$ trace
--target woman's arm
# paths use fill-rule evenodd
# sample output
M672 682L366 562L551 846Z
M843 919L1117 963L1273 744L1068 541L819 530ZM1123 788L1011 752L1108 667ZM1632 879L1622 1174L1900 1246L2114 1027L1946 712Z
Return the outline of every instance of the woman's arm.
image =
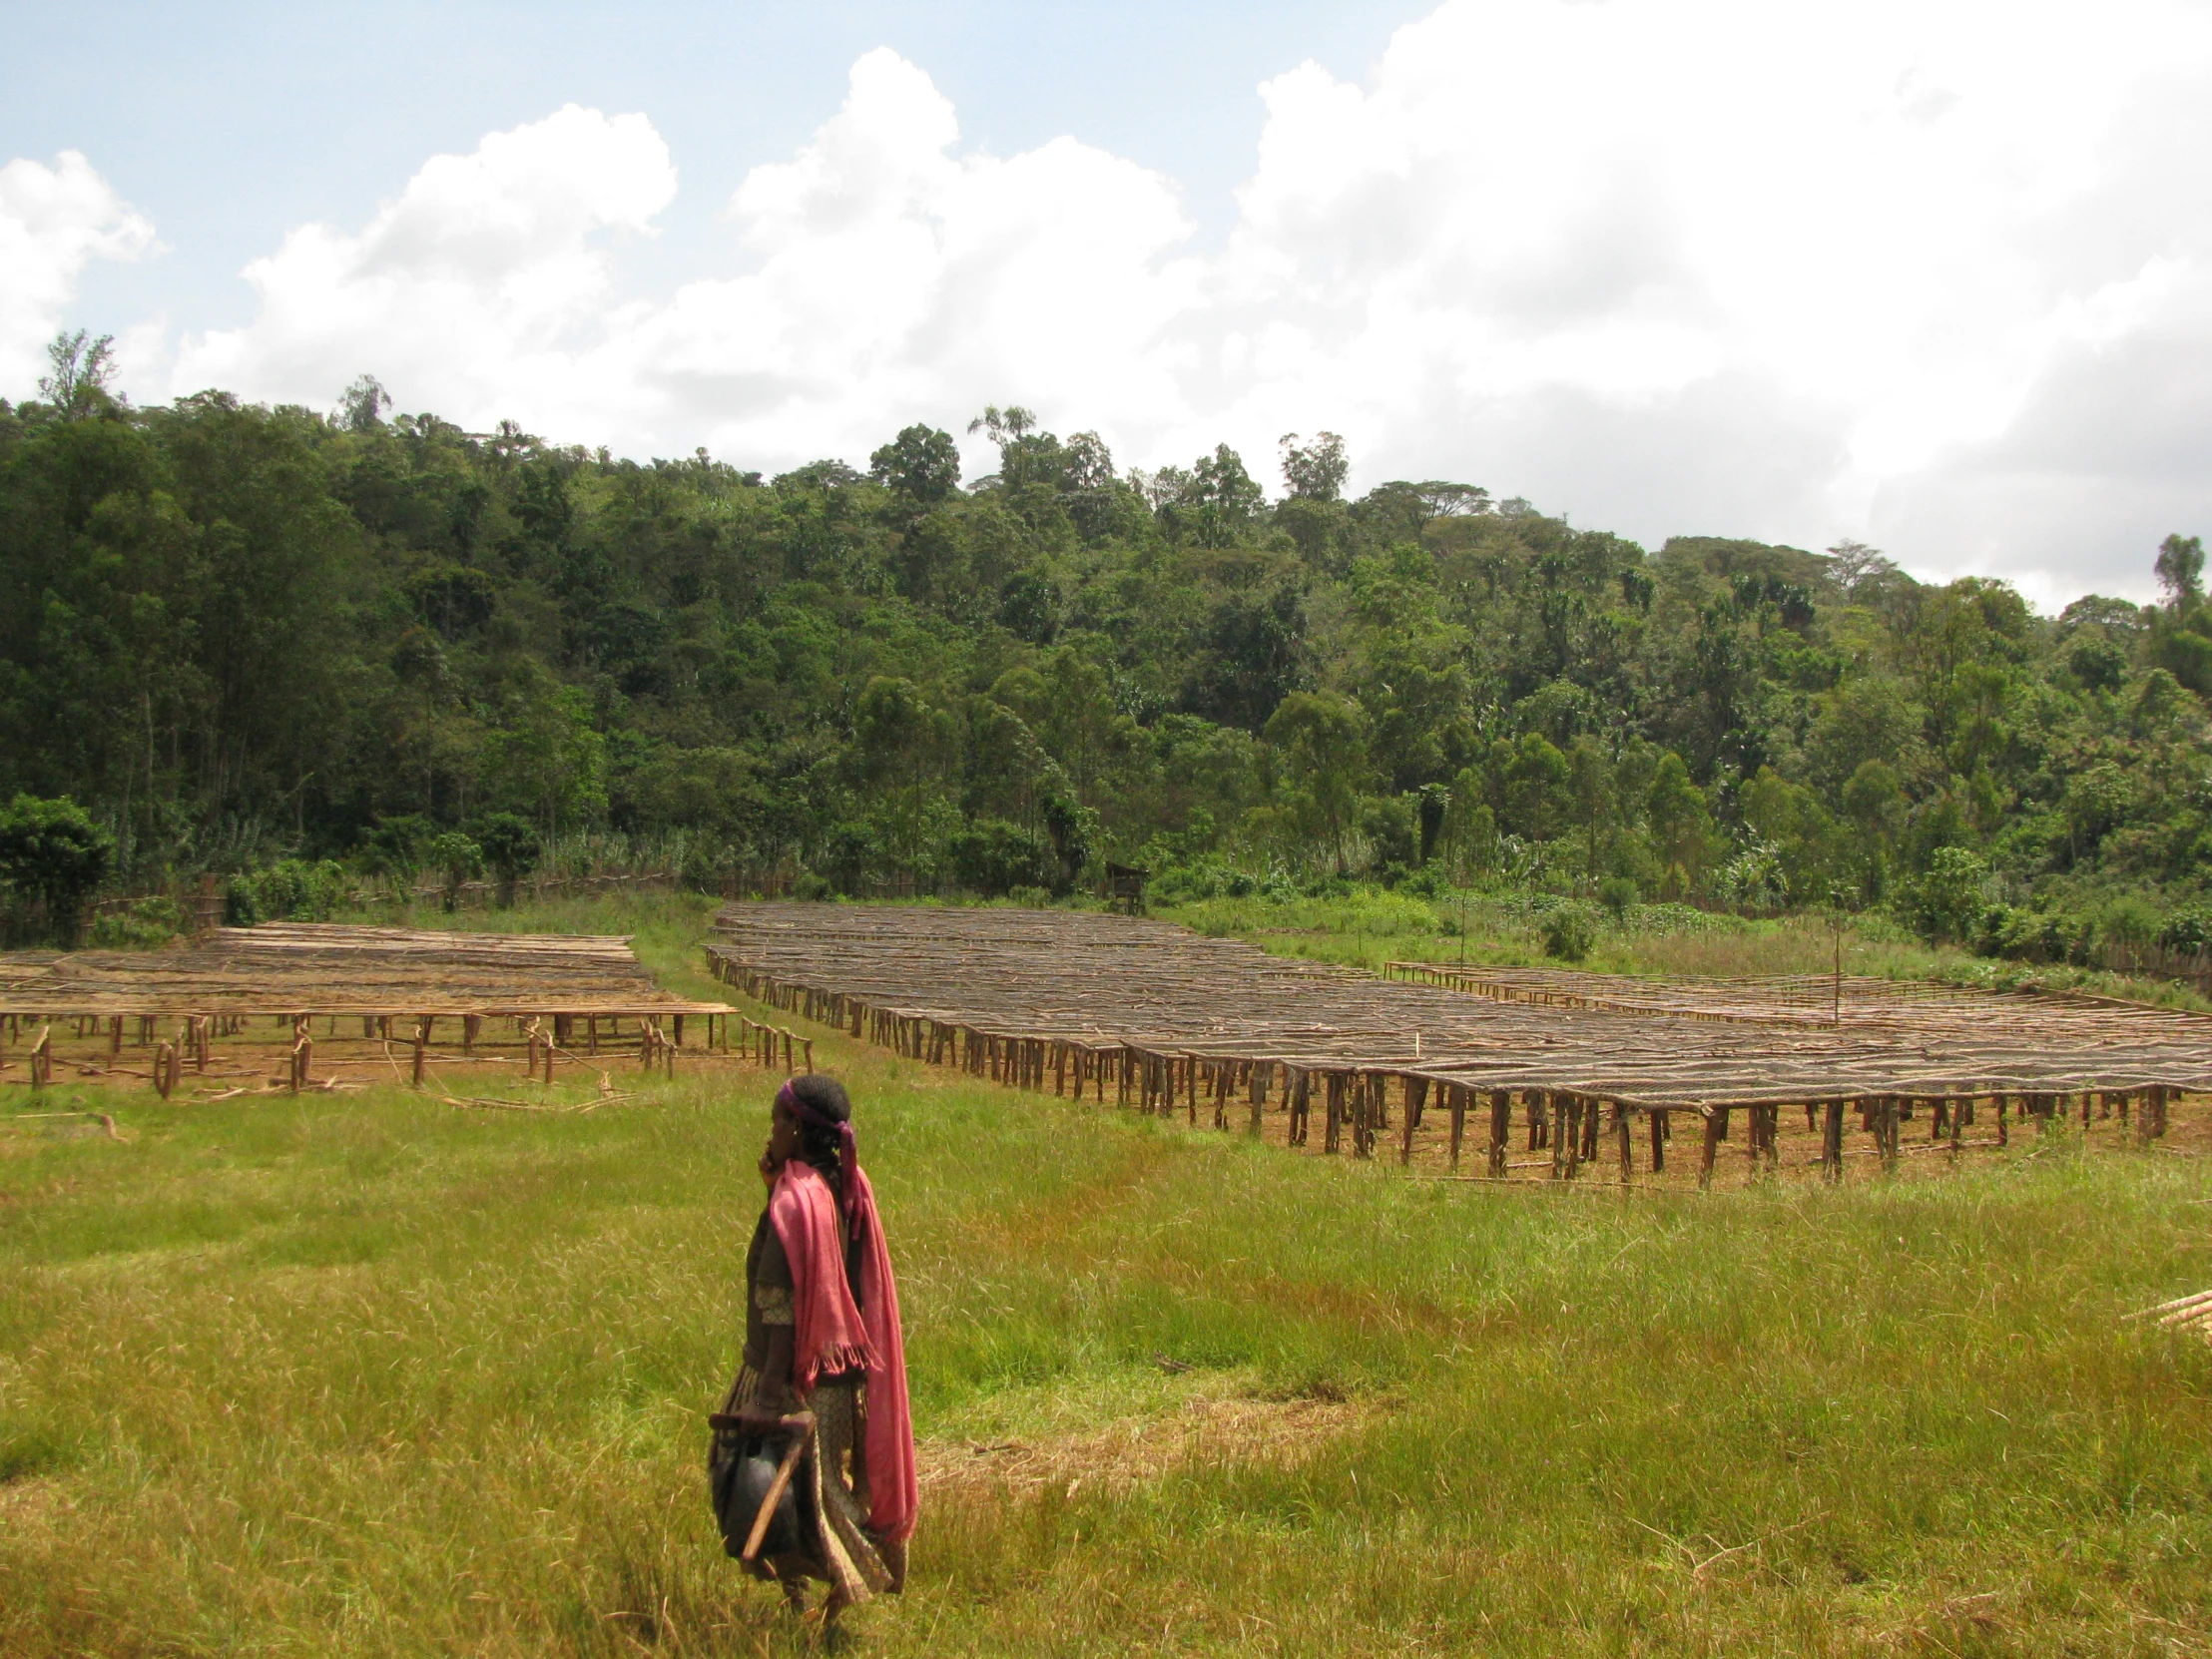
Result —
M769 1326L767 1333L767 1356L761 1371L761 1383L754 1413L764 1417L776 1417L793 1408L800 1402L793 1398L790 1382L794 1346L794 1326Z
M765 1225L751 1267L753 1310L767 1343L760 1369L760 1383L755 1404L742 1413L757 1420L771 1420L799 1406L791 1386L795 1348L794 1280L780 1240L772 1225Z

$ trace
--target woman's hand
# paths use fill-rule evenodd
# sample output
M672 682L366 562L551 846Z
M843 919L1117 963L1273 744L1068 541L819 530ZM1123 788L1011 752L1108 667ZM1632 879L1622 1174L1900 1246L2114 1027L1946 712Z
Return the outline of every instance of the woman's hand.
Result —
M772 1190L781 1167L781 1163L775 1159L772 1149L764 1152L757 1166L765 1187Z
M767 1350L754 1399L738 1413L748 1424L772 1426L788 1411L804 1405L804 1400L791 1385L792 1365L795 1333L792 1326L770 1326L767 1332Z

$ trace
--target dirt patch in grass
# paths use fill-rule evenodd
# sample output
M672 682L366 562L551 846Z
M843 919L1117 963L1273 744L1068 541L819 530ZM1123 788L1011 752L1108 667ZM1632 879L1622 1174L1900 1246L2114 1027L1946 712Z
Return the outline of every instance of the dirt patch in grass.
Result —
M1260 1463L1284 1467L1299 1462L1329 1442L1353 1433L1392 1408L1392 1402L1378 1398L1211 1398L1196 1395L1171 1414L1120 1419L1090 1434L1051 1438L923 1441L917 1444L917 1478L924 1493L947 1495L998 1488L1024 1491L1058 1487L1066 1492L1128 1489L1192 1464Z

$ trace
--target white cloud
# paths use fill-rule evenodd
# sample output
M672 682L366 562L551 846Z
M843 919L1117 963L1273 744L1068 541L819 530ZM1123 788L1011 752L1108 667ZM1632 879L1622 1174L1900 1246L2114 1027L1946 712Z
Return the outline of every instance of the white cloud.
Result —
M1305 64L1268 82L1254 168L1225 248L1199 255L1173 181L1066 137L1010 158L961 151L955 112L920 70L884 50L856 62L845 102L796 157L754 169L729 204L745 260L651 303L618 292L609 239L647 234L676 191L668 152L645 117L569 109L429 163L363 231L306 226L247 271L262 306L246 327L184 340L175 389L222 383L252 396L324 401L363 368L384 377L404 405L647 454L698 445L769 470L830 453L856 460L909 419L955 426L987 400L1031 403L1058 430L1097 426L1127 462L1184 460L1226 438L1264 475L1283 430L1345 432L1365 483L1398 475L1465 477L1653 542L1672 532L1878 539L1918 570L2009 573L2040 597L2146 587L2149 550L2166 530L2212 523L2212 14L2191 0L2114 0L2099 9L1972 0L1452 0L1400 32L1362 84Z
M154 245L153 226L125 203L79 152L63 152L51 167L20 158L0 168L0 395L34 396L37 379L46 367L45 347L62 325L80 274L91 259L134 260Z
M1269 123L1224 273L1245 308L1274 317L1276 361L1238 389L1228 413L1249 442L1290 402L1335 415L1356 449L1400 471L1471 474L1650 540L1680 530L1817 541L1874 527L1924 570L1995 569L2053 589L2083 580L2146 586L2145 498L2108 476L2071 492L2074 521L2058 534L2044 500L1982 489L1968 511L1931 509L1954 475L1986 475L2036 416L2042 468L2061 468L2095 429L2045 404L2086 353L2121 374L2127 343L2167 332L2212 345L2200 328L2212 164L2197 115L2212 77L2212 32L2202 8L2146 0L2101 8L2091 29L2076 8L1876 3L1818 7L1495 0L1452 4L1397 35L1368 90L1349 88L1309 65L1268 85ZM2160 441L2207 472L2212 421L2170 398ZM2212 489L2176 477L2158 509L2212 517Z
M1078 425L1155 422L1185 413L1177 351L1162 348L1162 329L1201 301L1196 264L1169 256L1191 231L1169 181L1065 137L1014 158L954 157L954 112L919 70L881 49L857 61L845 105L793 163L755 168L730 204L758 266L747 275L693 283L635 329L636 363L666 397L656 440L671 446L693 432L717 450L773 467L834 453L857 459L907 421L950 423L991 401L1024 400Z
M642 115L607 116L570 105L541 121L487 137L470 156L435 156L357 236L313 224L290 233L276 253L250 265L244 273L261 297L251 324L185 339L173 377L179 393L217 385L257 398L325 403L359 371L378 373L410 407L427 407L476 426L511 413L568 436L616 429L643 394L629 363L607 341L627 312L615 294L604 233L645 234L676 193L676 174L664 143Z

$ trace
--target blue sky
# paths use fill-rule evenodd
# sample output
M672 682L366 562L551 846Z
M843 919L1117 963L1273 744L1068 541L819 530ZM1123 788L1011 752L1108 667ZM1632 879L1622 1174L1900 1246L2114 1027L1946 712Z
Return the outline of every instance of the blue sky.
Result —
M402 407L640 455L709 452L762 471L866 451L912 420L959 430L985 402L1024 402L1056 431L1097 430L1126 467L1185 463L1226 440L1270 483L1283 433L1342 432L1360 489L1391 477L1463 479L1654 545L1673 533L1876 544L1922 575L1998 574L2048 610L2087 590L2146 596L2160 537L2212 531L2212 8L2193 0L1409 0L1409 4L827 5L122 5L9 6L0 69L0 397L30 396L56 328L115 333L126 393L148 403L210 386L327 408L356 373L375 373Z
M1419 7L1306 0L1232 4L1154 0L900 4L124 4L8 5L8 50L0 56L0 159L82 150L125 199L152 219L169 251L155 260L90 268L78 317L113 332L163 307L197 327L237 326L255 307L239 271L303 221L357 224L400 188L428 154L468 151L485 134L537 119L566 103L649 114L675 154L685 187L659 238L624 251L639 291L662 292L733 240L721 207L752 165L789 156L837 105L853 60L885 45L925 68L958 109L963 145L1008 155L1068 133L1177 179L1203 238L1226 234L1262 115L1258 84L1308 58L1358 78Z

